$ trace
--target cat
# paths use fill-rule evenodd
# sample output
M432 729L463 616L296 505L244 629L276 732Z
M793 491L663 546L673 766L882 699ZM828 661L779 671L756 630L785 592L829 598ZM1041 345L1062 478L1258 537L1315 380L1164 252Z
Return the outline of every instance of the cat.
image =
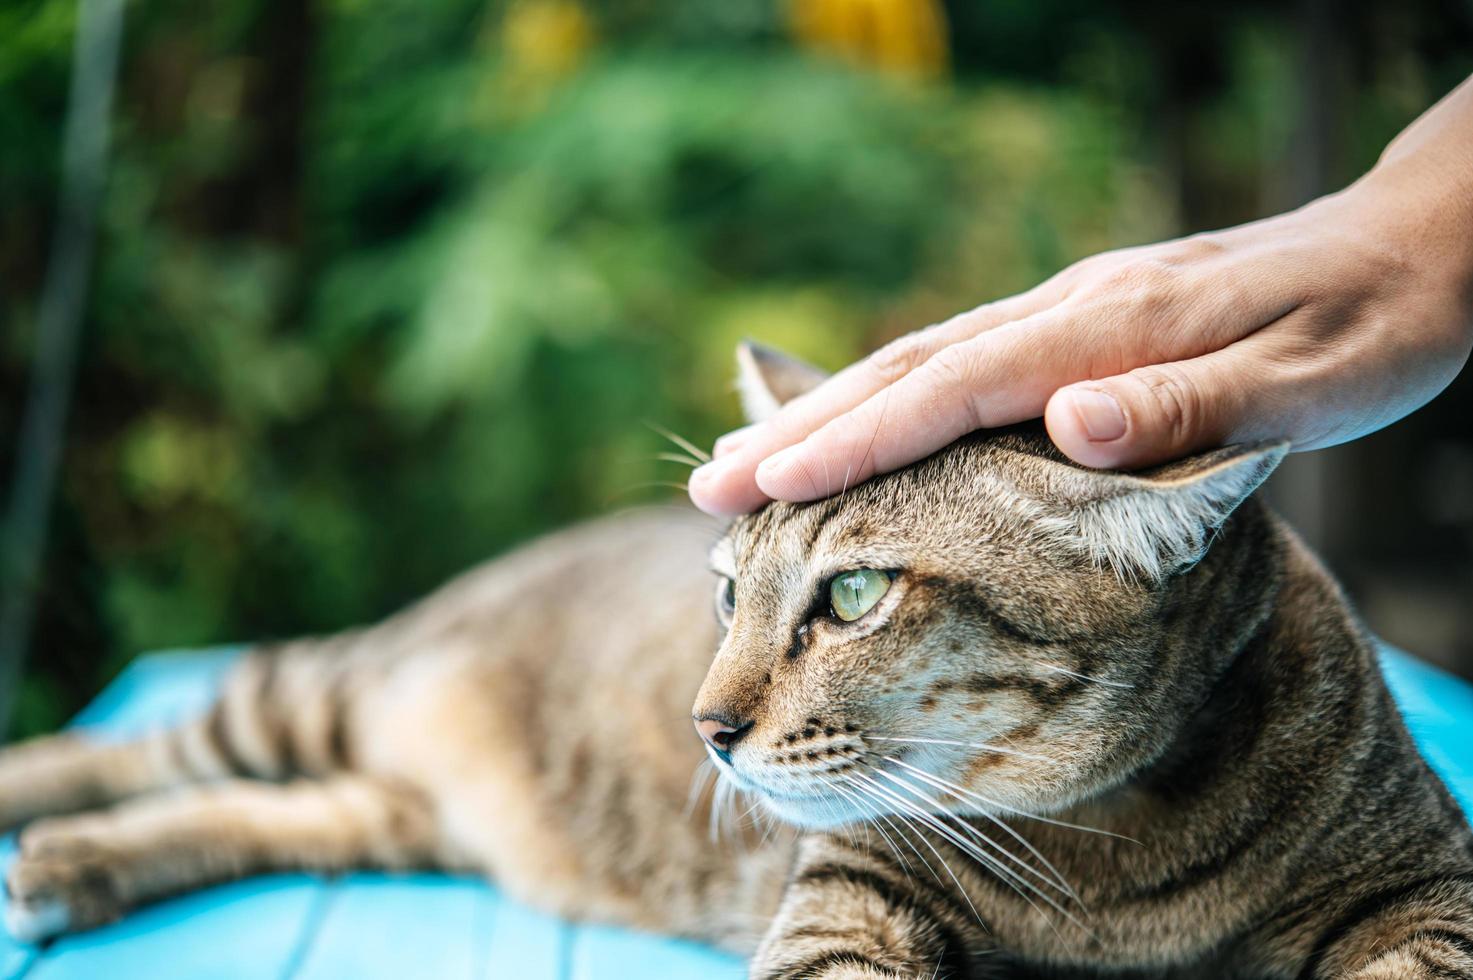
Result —
M162 895L271 869L442 868L480 872L517 897L559 914L699 939L745 953L760 980L1008 977L1473 978L1473 839L1462 811L1416 752L1378 671L1375 646L1328 573L1252 494L1287 451L1282 444L1229 447L1136 475L1089 471L1066 460L1035 424L966 437L924 461L808 505L772 504L716 534L677 508L626 513L547 537L468 573L378 626L249 651L203 718L134 742L108 743L63 733L0 753L0 826L24 825L7 881L9 929L31 940L95 926ZM737 356L748 414L765 417L823 376L775 352L747 344ZM793 835L740 824L711 841L729 791L748 795ZM692 773L704 763L720 773L716 789L690 794Z

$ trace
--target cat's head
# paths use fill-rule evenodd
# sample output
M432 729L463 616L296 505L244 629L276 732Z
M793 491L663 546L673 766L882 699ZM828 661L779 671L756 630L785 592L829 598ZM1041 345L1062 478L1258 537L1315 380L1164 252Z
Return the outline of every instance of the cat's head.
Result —
M921 462L808 505L773 504L734 522L712 551L717 611L725 636L695 703L694 715L722 775L761 798L771 812L795 824L818 827L906 812L1053 812L1118 784L1161 753L1221 668L1209 634L1231 618L1234 596L1253 573L1247 559L1229 567L1211 546L1233 513L1284 457L1284 444L1230 447L1150 471L1127 474L1086 470L1059 454L1038 425L969 436ZM738 353L744 402L755 421L822 380L818 371L749 344Z

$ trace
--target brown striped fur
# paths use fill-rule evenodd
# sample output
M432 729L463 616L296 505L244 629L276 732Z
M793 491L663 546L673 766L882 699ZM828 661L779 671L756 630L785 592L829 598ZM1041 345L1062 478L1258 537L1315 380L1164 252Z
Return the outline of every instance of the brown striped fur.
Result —
M1378 673L1374 648L1330 576L1250 493L1282 455L1281 447L1232 448L1135 477L1084 471L1061 459L1035 427L967 438L924 462L811 505L773 505L732 525L709 555L716 572L735 579L735 614L713 625L706 551L714 532L684 510L630 513L553 536L467 574L407 611L371 628L252 651L232 672L215 706L196 722L117 746L63 734L0 752L0 827L29 822L7 881L15 924L38 935L96 925L158 896L273 868L442 867L483 872L523 899L568 916L617 922L754 950L754 978L1010 977L1473 978L1473 841L1462 813L1417 754ZM799 835L734 828L713 844L706 832L721 794L689 791L702 751L689 725L693 711L743 731L715 768ZM861 566L894 571L892 587L871 613L849 624L828 615L824 589L832 574ZM816 377L751 347L742 353L749 407L768 412Z

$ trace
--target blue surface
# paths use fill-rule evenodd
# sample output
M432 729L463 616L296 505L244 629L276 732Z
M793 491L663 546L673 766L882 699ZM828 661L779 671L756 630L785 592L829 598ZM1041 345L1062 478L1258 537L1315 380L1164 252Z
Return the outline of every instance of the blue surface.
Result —
M42 949L18 944L0 928L0 980L159 980L178 977L193 980L260 980L291 977L309 980L380 977L491 980L624 980L669 977L738 980L746 975L741 960L692 944L616 929L570 925L515 903L479 879L433 874L392 875L366 872L330 879L308 874L268 875L205 890L146 907L111 926L61 939ZM105 738L129 737L203 711L236 650L169 653L140 658L78 716L75 724ZM13 856L12 838L0 838L0 870Z
M737 980L745 975L740 961L693 945L611 928L570 925L514 903L480 880L432 874L393 875L362 873L331 879L305 874L264 876L205 890L142 909L115 925L60 940L42 949L17 944L0 929L0 980L134 980L180 977L252 980L259 978L416 977L523 980L620 980L691 977L707 980ZM127 737L203 710L235 650L169 654L140 658L78 717L76 724L107 738ZM1402 653L1388 650L1382 658L1387 679L1425 755L1469 813L1473 804L1473 687ZM10 838L0 839L0 869L14 854Z

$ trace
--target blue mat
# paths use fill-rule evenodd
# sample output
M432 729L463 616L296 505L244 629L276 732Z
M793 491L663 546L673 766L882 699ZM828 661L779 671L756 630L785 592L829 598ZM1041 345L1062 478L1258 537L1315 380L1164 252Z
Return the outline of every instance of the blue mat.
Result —
M568 924L521 906L480 880L433 874L392 875L361 873L332 879L302 874L263 876L202 891L148 907L111 926L62 939L43 948L17 944L0 930L0 980L155 980L172 977L253 980L257 978L419 977L524 980L620 980L697 977L707 980L739 980L746 972L737 959L690 944L616 929ZM78 717L76 724L107 738L126 737L203 710L235 651L168 653L139 658ZM1402 653L1388 650L1383 658L1387 678L1426 757L1469 813L1473 806L1473 687ZM12 858L13 841L0 838L0 869Z

